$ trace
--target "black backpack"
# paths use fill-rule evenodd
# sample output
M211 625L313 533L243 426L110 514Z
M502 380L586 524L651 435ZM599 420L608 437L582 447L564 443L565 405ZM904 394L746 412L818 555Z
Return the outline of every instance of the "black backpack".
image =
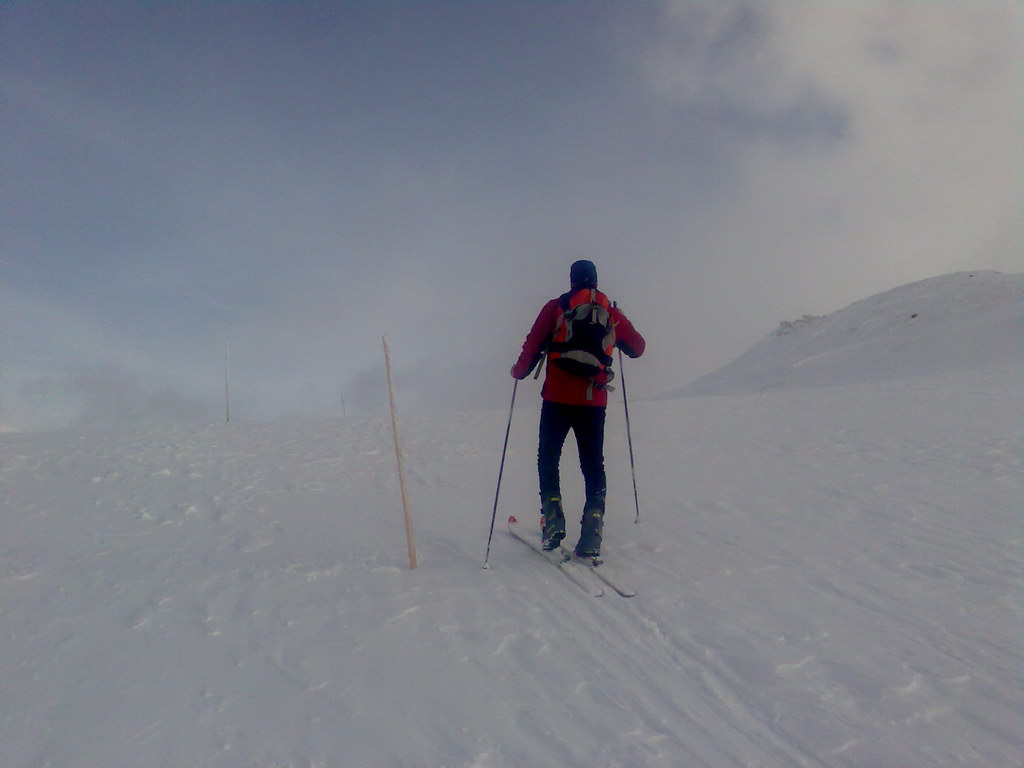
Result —
M591 379L603 373L607 374L607 380L611 379L612 352L615 344L615 329L611 316L611 304L604 294L592 288L584 288L562 295L559 300L560 311L552 340L548 346L549 359L557 366L574 375Z

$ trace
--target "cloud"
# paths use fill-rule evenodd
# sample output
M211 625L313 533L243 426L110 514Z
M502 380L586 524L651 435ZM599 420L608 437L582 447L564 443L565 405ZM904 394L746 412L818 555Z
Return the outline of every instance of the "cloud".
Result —
M1024 15L1016 2L738 2L709 6L680 1L665 4L657 40L640 60L646 85L670 120L721 138L714 152L723 168L710 212L689 225L675 252L702 256L687 257L690 277L701 284L725 283L759 313L772 303L809 312L828 312L861 297L923 277L984 265L1020 270L1022 180L1024 176L1020 138ZM744 325L755 320L741 302L729 303Z
M208 400L188 396L177 387L149 382L120 370L95 365L82 370L25 380L18 390L14 408L19 415L19 429L44 429L68 426L85 427L110 427L207 422L215 420L218 416Z
M728 143L736 163L733 211L743 211L752 237L778 250L786 237L797 249L819 247L817 259L808 259L806 269L862 271L866 265L897 262L908 280L928 271L948 271L976 258L1015 258L1022 231L1020 219L1022 164L1020 99L1024 66L1024 16L1018 3L844 2L733 3L710 9L679 1L666 6L663 40L646 61L650 87L685 118L702 109L712 109L719 124L736 134L733 122L746 123L741 139ZM718 221L733 226L728 215Z
M401 407L505 407L511 382L506 374L541 304L566 288L568 264L580 257L597 261L603 286L648 338L650 353L629 365L631 398L657 395L729 361L782 319L827 312L896 285L958 269L1020 269L1020 129L1021 9L1016 2L680 2L613 5L583 20L562 8L482 6L469 16L369 9L270 9L255 15L229 7L137 9L97 26L82 25L81 10L12 16L5 34L12 63L0 80L3 97L17 106L0 166L9 197L2 237L0 421L15 423L14 404L36 418L61 412L69 419L119 418L102 391L119 392L124 414L220 412L224 342L231 342L233 403L239 419L325 412L380 413L386 406L380 336L390 338Z
M218 374L216 367L198 359L193 345L191 360L184 364L175 351L159 348L145 349L133 335L130 324L116 332L92 322L88 315L38 293L18 292L0 289L0 347L4 359L0 375L0 422L18 429L48 429L66 426L208 420L216 414ZM206 387L209 397L200 394Z
M51 81L47 81L3 71L0 75L0 97L11 102L38 122L62 133L66 139L89 142L105 148L120 145L126 138L122 128L88 100L71 90Z

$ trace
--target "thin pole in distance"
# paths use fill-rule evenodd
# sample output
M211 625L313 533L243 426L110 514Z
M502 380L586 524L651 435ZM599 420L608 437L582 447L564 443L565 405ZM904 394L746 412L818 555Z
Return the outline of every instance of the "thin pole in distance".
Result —
M225 340L225 347L224 369L225 377L225 407L226 423L230 423L230 395L229 376L230 372L229 368L230 348L230 344L229 340Z

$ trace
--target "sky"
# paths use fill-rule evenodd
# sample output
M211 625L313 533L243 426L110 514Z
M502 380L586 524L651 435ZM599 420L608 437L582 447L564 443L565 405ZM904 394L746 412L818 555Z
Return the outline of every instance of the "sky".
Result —
M600 285L649 341L645 357L624 364L631 399L672 391L732 360L786 319L826 313L904 283L962 270L1024 271L1022 110L1024 10L1016 0L837 0L611 2L607 0L280 2L12 2L0 6L0 425L23 430L223 420L226 356L235 420L378 414L388 403L381 336L390 341L399 409L507 408L513 385L508 372L541 305L568 288L569 264L580 257L596 262ZM539 385L527 379L521 395L538 399Z

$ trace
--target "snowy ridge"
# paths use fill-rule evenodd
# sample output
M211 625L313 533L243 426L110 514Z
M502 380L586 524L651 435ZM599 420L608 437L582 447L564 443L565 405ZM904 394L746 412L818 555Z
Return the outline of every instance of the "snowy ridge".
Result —
M1024 498L1019 369L997 365L845 386L631 404L644 525L633 525L632 492L620 402L609 409L607 457L610 486L604 555L639 594L632 599L594 599L509 536L496 533L488 570L481 570L507 411L404 420L405 459L421 569L408 572L389 423L340 420L61 434L0 435L0 671L0 766L288 767L607 768L874 768L959 765L999 768L1023 764L1020 591L1023 580L1019 499ZM535 516L536 405L525 396L514 417L498 519ZM570 446L563 462L566 511L581 508L582 488ZM568 544L578 531L571 511Z
M798 321L786 322L735 361L664 397L762 392L783 389L840 385L1002 365L1024 366L1024 275L981 271L956 273L909 284L857 302L844 309L824 317L805 316Z

